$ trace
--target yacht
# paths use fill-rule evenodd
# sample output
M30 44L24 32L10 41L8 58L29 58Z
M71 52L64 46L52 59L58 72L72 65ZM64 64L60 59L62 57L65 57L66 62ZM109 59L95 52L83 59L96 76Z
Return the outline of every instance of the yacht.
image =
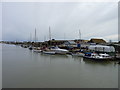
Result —
M69 51L65 49L60 49L59 47L55 46L56 47L52 46L54 47L50 47L50 51L56 52L54 53L57 54L67 54Z

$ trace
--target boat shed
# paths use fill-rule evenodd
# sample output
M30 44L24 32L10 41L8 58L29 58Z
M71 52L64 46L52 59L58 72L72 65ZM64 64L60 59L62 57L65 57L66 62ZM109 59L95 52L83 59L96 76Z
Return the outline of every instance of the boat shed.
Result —
M106 41L102 39L92 39L88 42L91 43L96 43L97 44L106 43Z
M92 51L105 52L115 52L115 48L113 46L109 46L99 45L91 45L87 48Z

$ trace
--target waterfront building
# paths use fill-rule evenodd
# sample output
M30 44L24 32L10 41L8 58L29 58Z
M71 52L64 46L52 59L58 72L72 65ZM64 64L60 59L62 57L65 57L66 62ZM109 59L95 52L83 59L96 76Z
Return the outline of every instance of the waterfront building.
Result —
M100 44L106 43L106 41L102 39L98 39L92 38L89 42L89 43L93 43Z

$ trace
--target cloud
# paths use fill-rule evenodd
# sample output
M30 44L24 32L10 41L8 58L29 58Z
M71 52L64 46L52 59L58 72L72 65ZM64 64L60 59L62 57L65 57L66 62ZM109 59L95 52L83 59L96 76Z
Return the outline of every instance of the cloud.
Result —
M31 3L16 3L12 2L14 3L3 3L3 39L6 40L16 40L14 39L23 40L28 40L29 36L30 38L30 33L32 33L32 37L34 38L34 31L36 27L38 40L43 41L46 36L46 40L48 40L49 27L50 25L51 29L52 37L55 39L64 39L64 33L67 40L68 39L74 39L79 38L79 28L81 31L83 40L84 39L89 39L92 37L103 37L116 34L118 33L118 29L117 12L117 4L116 2L112 3L110 2L98 3L93 2L87 3L74 3L66 2L68 3L59 2L61 3L56 2L52 3L53 2L43 3L44 2L38 3L33 2Z

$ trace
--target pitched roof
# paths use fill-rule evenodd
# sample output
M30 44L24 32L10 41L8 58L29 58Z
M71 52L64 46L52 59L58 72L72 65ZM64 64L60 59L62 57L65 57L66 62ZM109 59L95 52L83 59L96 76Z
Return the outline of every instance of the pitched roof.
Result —
M106 41L102 39L91 39L90 42L93 43L106 43Z

